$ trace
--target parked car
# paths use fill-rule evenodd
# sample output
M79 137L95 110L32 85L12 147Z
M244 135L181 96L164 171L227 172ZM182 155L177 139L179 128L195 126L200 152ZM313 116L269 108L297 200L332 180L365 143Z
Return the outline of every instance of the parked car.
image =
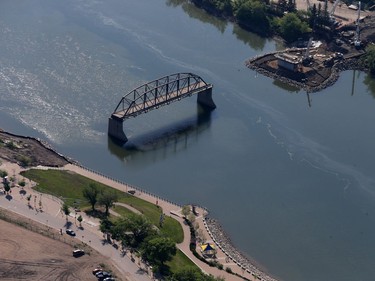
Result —
M102 272L104 270L100 268L95 268L92 272L95 276L98 272Z
M94 275L99 279L102 280L109 277L112 277L111 273L104 271L100 271Z
M69 229L66 229L66 233L71 236L76 236L76 234L73 230Z
M85 254L84 250L78 249L77 249L73 251L73 256L75 257L79 257Z

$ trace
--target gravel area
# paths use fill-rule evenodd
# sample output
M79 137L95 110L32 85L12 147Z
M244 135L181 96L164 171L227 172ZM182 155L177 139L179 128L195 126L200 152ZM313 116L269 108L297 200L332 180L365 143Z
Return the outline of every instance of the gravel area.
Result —
M61 167L69 163L72 163L73 161L56 152L49 144L38 139L16 135L0 130L0 154L2 158L10 162L19 164L21 166L37 166L39 165L55 167Z

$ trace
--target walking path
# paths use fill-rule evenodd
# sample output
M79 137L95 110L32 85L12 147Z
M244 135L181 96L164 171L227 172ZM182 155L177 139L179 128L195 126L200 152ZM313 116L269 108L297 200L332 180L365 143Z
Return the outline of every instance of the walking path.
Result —
M199 267L205 273L223 277L228 281L236 281L244 279L224 271L229 267L233 272L250 280L273 280L272 278L268 279L266 275L260 275L256 272L258 278L254 277L254 271L249 270L237 262L235 262L223 251L221 247L217 247L217 261L223 265L224 270L220 270L216 267L212 267L196 258L190 250L190 230L188 225L184 221L181 211L181 206L168 201L161 198L120 182L73 164L68 164L61 169L71 171L122 191L127 192L131 190L135 191L134 195L140 198L160 206L165 214L179 221L183 229L184 235L184 241L176 246ZM36 183L26 180L27 186L25 187L26 195L19 194L17 192L17 188L13 188L12 200L7 200L4 196L0 197L0 206L8 209L29 218L57 229L63 228L66 222L65 217L61 211L61 201L53 196L39 193L32 189ZM122 274L130 281L136 280L143 281L152 280L151 271L137 259L134 263L128 253L124 256L119 249L114 248L111 244L103 243L103 234L98 230L99 220L87 216L83 213L79 213L83 218L83 230L77 227L76 222L77 213L70 215L75 222L71 227L77 234L76 238L86 243L104 255L112 259ZM199 214L195 220L198 224L208 242L215 242L211 237L204 219L205 210L198 207L197 210ZM18 181L23 178L19 174L22 169L18 165L4 161L0 168L7 171L9 176L17 177ZM35 198L30 201L30 205L35 207L31 208L27 206L26 196L30 194ZM38 212L37 206L41 200L42 204L43 212ZM48 169L48 167L37 167L41 169ZM132 206L123 206L130 209Z
M182 207L178 205L156 196L139 190L132 186L122 183L88 170L76 165L69 164L64 167L64 169L72 171L122 191L127 192L130 190L135 190L134 196L138 197L151 203L159 205L162 209L163 213L179 221L183 229L184 235L184 241L176 246L205 273L223 277L228 281L232 281L243 280L243 279L232 274L227 273L225 270L220 270L215 267L211 267L207 264L197 259L190 250L190 231L189 226L185 224L181 211ZM242 268L232 262L232 264L228 264L232 271L241 275L243 272L245 277L251 280L256 280L250 273L244 272ZM205 237L210 237L208 232L203 226L203 215L205 211L199 207L198 209L200 216L195 219L197 221L205 232ZM217 257L225 260L226 256L219 248L218 251ZM228 266L223 262L224 268Z

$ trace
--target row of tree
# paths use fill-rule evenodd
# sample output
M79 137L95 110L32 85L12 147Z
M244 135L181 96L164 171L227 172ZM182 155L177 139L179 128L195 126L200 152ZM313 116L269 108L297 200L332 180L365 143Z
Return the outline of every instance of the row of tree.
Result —
M173 273L170 272L166 262L171 260L176 254L177 250L175 242L171 239L162 235L157 226L153 225L149 219L142 214L133 213L128 215L110 219L109 216L109 209L119 197L115 192L99 189L95 184L91 184L83 189L83 196L91 206L92 210L95 211L95 206L99 204L105 207L105 211L106 217L100 221L100 229L106 236L110 235L110 238L120 242L123 248L129 248L133 251L136 251L142 259L153 267L154 272L160 272L166 276L166 280L173 281L195 281L199 280L206 281L222 281L223 279L204 274L199 269L189 267L183 268ZM69 214L69 207L64 203L63 211ZM163 226L163 214L161 215L159 228ZM188 208L184 208L184 213L189 214Z
M133 214L121 217L113 221L106 219L101 220L100 229L103 233L112 235L111 238L121 242L122 246L129 248L133 251L136 250L142 259L151 265L152 265L154 272L160 272L167 276L165 280L174 281L222 281L224 279L211 276L204 274L198 269L189 267L183 268L174 273L169 272L168 267L164 266L166 262L171 260L176 255L177 249L174 241L167 237L163 237L158 231L157 227L151 224L151 223L144 215L138 214Z
M165 263L173 258L177 251L175 243L170 238L161 236L156 227L143 215L134 213L129 215L120 217L113 221L114 220L105 219L101 220L100 230L107 235L110 234L111 238L121 242L122 248L129 248L138 252L143 260L146 261L153 266L154 271L160 271L166 273L165 267Z
M309 11L297 11L295 0L279 0L275 2L268 0L192 0L196 5L205 9L210 13L232 19L245 29L253 31L261 35L266 36L279 35L288 42L292 42L300 38L306 38L310 37L310 33L315 29L329 30L333 25L327 9L327 4L323 4L313 5Z

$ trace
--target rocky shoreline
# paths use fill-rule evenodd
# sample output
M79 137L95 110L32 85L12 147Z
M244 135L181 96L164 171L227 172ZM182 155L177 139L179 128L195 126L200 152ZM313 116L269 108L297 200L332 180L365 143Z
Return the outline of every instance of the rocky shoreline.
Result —
M40 139L32 137L18 135L7 132L0 129L0 149L1 157L11 162L16 163L22 166L37 166L39 165L55 167L61 167L69 163L74 163L75 161L59 153L48 143Z
M255 277L260 280L269 281L276 281L278 280L268 275L262 271L248 258L235 247L233 245L230 239L222 227L216 219L206 217L204 220L204 223L212 239L219 248L234 262L238 265L245 271L251 274Z
M77 162L59 153L48 143L37 138L22 136L6 132L0 129L0 139L2 142L7 141L12 141L18 145L16 149L11 149L4 146L0 147L0 150L3 158L11 162L18 163L18 155L26 155L33 158L33 164L54 167L60 167L69 163L76 164ZM257 277L257 279L267 281L277 281L277 280L269 276L261 270L242 253L237 249L233 245L218 221L212 218L204 217L204 223L212 239L225 254L235 263L245 271Z
M248 68L254 70L259 73L267 77L272 78L278 80L287 84L304 90L308 93L318 92L333 85L339 78L340 72L348 70L353 70L368 71L360 63L359 56L356 56L344 59L341 61L334 64L330 69L330 76L324 81L315 86L310 86L305 82L300 82L293 79L280 74L276 71L270 71L260 66L259 61L268 56L277 54L281 52L273 52L275 53L270 53L247 60L245 64Z

